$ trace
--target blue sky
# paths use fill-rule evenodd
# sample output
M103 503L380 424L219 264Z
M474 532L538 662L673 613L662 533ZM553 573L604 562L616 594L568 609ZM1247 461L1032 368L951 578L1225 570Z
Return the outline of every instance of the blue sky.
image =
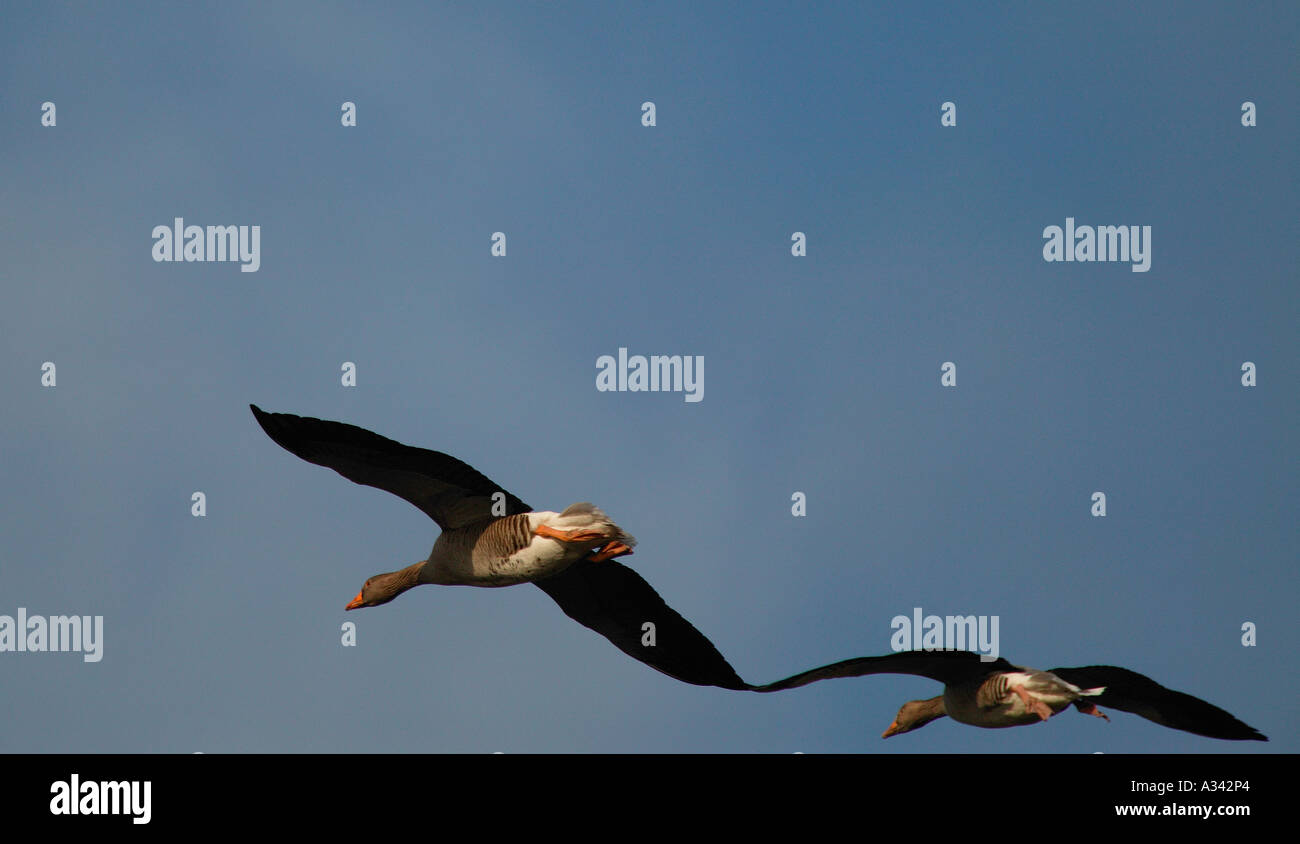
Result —
M6 470L0 482L0 613L104 615L104 658L0 652L0 752L1221 752L1300 751L1294 621L1297 592L1297 62L1296 5L1099 4L1082 11L1033 5L500 4L41 5L9 5L0 39L0 281ZM378 610L342 612L365 578L425 558L437 527L405 502L296 459L264 436L246 405L344 421L462 458L539 509L592 499L641 541L629 563L755 683L837 659L888 652L892 617L913 611L999 616L1001 655L1030 667L1119 664L1224 707L1272 739L1247 746L1175 732L1122 712L1108 724L1068 712L1040 727L983 731L944 721L886 742L878 737L904 701L940 691L924 678L871 676L760 697L683 685L646 668L566 618L539 589L419 589ZM197 225L260 225L261 269L247 274L231 263L154 263L150 231L180 216ZM1042 230L1069 217L1087 225L1152 225L1152 267L1043 262ZM705 357L705 397L595 391L596 359L618 351ZM958 387L939 387L942 362L958 364ZM358 647L339 645L344 620L358 623ZM358 387L340 386L341 362L357 363ZM1241 362L1258 365L1258 387L1240 386ZM342 102L357 103L358 126L339 126ZM1089 515L1092 491L1107 493L1107 517ZM942 102L956 102L958 126L939 126ZM808 256L790 256L793 231L808 234ZM790 516L792 492L807 493L808 516ZM57 363L57 387L40 386L42 362ZM507 233L508 256L488 254L494 231ZM207 516L189 515L193 491L207 494ZM1257 103L1258 126L1240 125L1245 100ZM44 101L56 103L57 127L40 126ZM1258 645L1242 647L1242 623L1258 625ZM639 122L645 100L657 104L656 127Z

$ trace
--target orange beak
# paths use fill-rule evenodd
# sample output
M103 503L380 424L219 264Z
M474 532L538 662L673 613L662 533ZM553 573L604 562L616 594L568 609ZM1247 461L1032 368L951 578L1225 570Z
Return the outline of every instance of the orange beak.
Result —
M881 736L883 738L887 738L899 733L901 730L896 720L895 719Z
M364 606L365 604L363 597L363 592L359 592L357 596L352 601L346 605L345 610L353 610Z

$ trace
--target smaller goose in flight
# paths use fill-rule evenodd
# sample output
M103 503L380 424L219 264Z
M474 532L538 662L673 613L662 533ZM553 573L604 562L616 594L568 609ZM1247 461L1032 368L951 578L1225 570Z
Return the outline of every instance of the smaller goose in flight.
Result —
M881 737L886 738L917 729L946 715L961 723L990 729L1039 723L1073 705L1079 712L1109 720L1098 705L1136 714L1163 726L1213 738L1229 740L1268 740L1265 736L1222 709L1196 697L1167 688L1145 676L1125 668L1110 666L1091 666L1043 671L1013 665L1004 659L984 663L977 653L962 651L907 651L882 656L851 659L814 669L764 687L763 691L777 691L824 679L884 673L920 675L945 684L944 694L933 698L906 702Z

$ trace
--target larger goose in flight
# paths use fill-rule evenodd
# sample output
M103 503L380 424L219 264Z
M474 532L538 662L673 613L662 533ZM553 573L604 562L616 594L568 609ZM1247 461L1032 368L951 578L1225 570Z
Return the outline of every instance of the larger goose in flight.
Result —
M400 570L371 577L345 609L379 606L418 584L433 584L499 587L531 581L554 600L569 617L606 637L626 654L682 682L739 690L766 690L744 682L708 639L665 603L637 573L612 558L631 554L635 541L594 505L578 502L562 512L536 511L464 462L446 454L401 444L354 425L281 413L268 413L250 404L254 416L271 440L302 459L334 470L353 482L385 490L410 502L434 520L442 530L428 557ZM653 623L654 644L645 636Z
M1118 666L1096 666L1039 670L1012 665L1006 659L984 662L979 654L963 651L907 651L882 656L851 659L807 671L764 687L763 691L776 691L830 678L886 673L919 675L945 684L944 694L931 699L906 702L881 737L886 738L919 728L946 715L961 723L990 729L1037 723L1047 719L1072 705L1082 713L1110 720L1097 705L1133 713L1167 727L1217 739L1267 741L1266 737L1224 710L1191 695L1166 688L1150 678Z

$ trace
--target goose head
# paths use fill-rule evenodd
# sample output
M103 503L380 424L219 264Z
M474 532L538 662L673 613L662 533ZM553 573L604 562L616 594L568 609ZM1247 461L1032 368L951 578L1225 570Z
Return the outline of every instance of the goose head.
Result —
M946 714L942 695L928 700L916 700L905 703L900 709L896 717L886 730L881 737L885 738L915 730Z
M425 561L421 561L410 567L393 572L378 574L367 579L357 596L345 606L346 610L378 606L389 602L418 583L419 570L424 566Z

